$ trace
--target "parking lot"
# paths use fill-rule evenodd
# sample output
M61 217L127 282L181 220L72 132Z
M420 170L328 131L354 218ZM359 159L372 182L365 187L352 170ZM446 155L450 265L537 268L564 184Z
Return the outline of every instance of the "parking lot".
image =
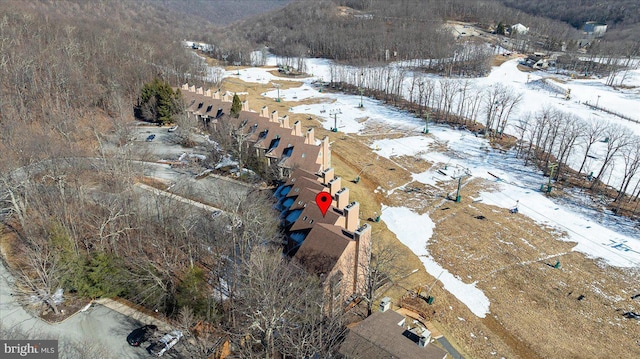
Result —
M154 161L161 160L177 160L183 153L202 155L207 155L206 142L205 137L195 135L192 137L196 142L196 146L192 148L184 147L176 143L177 139L176 132L169 132L170 127L165 126L161 127L153 125L144 124L139 122L132 130L132 140L129 145L134 149L134 153L141 158ZM150 139L151 135L154 138Z

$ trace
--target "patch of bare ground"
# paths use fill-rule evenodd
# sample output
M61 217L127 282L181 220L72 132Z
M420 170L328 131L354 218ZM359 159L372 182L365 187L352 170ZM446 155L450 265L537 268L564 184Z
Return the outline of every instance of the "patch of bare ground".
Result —
M373 230L373 240L393 246L400 256L396 265L401 273L376 294L378 302L384 295L392 298L394 305L399 304L401 297L415 292L420 288L436 299L431 306L423 303L423 311L433 323L466 358L640 358L638 321L627 319L620 314L625 311L640 311L640 301L629 298L639 292L640 270L610 267L573 250L574 243L559 240L563 234L535 222L522 215L482 203L479 192L499 189L492 183L478 179L463 180L460 204L447 198L456 193L457 180L440 181L437 188L413 181L411 173L444 166L406 157L393 157L389 159L378 156L370 146L374 139L406 137L406 132L367 122L362 136L326 131L316 119L304 114L289 114L288 109L302 102L278 102L260 96L262 92L274 90L270 84L241 83L237 78L224 89L240 92L249 91L250 108L255 110L265 105L302 122L303 126L315 128L317 138L329 136L332 149L332 165L350 192L350 198L361 203L361 221L368 221ZM384 223L371 221L375 213L380 214L381 203L390 206L408 206L420 213L428 213L436 225L428 248L435 261L467 283L475 283L491 301L490 312L485 318L477 318L465 305L443 288L442 283L426 272L419 258L400 242ZM434 143L428 150L448 151L445 143ZM495 148L510 146L508 139L489 144ZM283 81L283 87L296 84ZM362 178L357 184L352 181L358 176ZM552 267L560 260L559 268Z
M411 181L411 173L394 160L379 156L374 152L355 135L350 135L339 133L333 133L323 130L329 134L331 140L332 158L339 157L350 169L345 169L346 173L338 172L343 177L349 175L347 178L354 179L359 173L362 178L366 177L370 181L377 184L374 190L378 187L386 191L403 185Z
M249 99L249 106L253 111L258 111L264 106L268 106L270 111L277 110L280 115L288 114L290 118L297 120L306 120L302 122L303 126L312 127L307 121L311 116L302 114L295 114L289 113L289 109L293 106L318 103L329 103L333 101L329 99L310 98L298 101L284 101L278 102L271 98L263 96L263 93L275 90L275 87L270 83L265 84L249 82L246 82L237 78L225 78L222 83L222 90L234 93L238 93L241 100ZM280 85L280 90L284 90L301 86L301 82L287 80L285 81L271 81Z
M501 65L505 62L506 62L515 58L522 57L516 54L512 54L507 56L503 55L496 55L492 58L491 63L491 65L496 67Z

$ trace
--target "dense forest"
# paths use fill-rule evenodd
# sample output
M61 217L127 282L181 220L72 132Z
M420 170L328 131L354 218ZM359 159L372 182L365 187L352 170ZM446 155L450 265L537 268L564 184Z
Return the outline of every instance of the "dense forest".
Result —
M202 60L186 50L182 41L189 34L214 28L184 20L183 15L161 7L153 1L93 2L69 1L6 2L0 9L0 213L0 242L3 254L2 261L15 277L14 296L29 310L58 321L62 316L62 305L54 299L56 291L63 289L66 304L94 298L120 297L158 313L189 337L182 356L200 358L211 354L223 334L240 357L273 357L277 352L292 357L322 357L332 355L345 329L342 315L326 316L319 279L282 258L280 232L271 193L254 190L239 196L227 186L216 186L216 205L227 214L215 217L199 208L143 189L141 182L161 186L144 176L146 154L134 154L132 120L136 106L153 121L175 121L185 128L198 127L173 110L179 100L169 88L204 74ZM2 337L18 339L39 335L1 326ZM75 357L107 357L114 354L86 350ZM166 94L171 94L170 110L161 109ZM159 106L156 112L146 106L155 99ZM199 332L191 331L196 323L204 323ZM197 196L185 182L188 196ZM66 348L65 357L74 357Z
M593 43L591 53L628 56L628 48L634 48L638 39L632 35L638 11L626 11L637 8L637 4L619 1L606 6L592 6L590 2L522 2L491 0L482 1L454 0L449 1L425 0L382 1L376 0L320 0L316 1L293 1L279 11L270 12L240 21L214 32L202 31L193 39L216 45L209 55L228 62L251 62L250 52L264 45L274 54L293 57L322 57L357 65L369 65L416 58L451 59L456 55L455 67L461 67L461 74L477 75L486 71L487 54L480 51L464 52L469 44L461 45L443 25L448 20L472 22L489 31L494 31L499 24L525 24L531 31L518 40L526 40L528 51L545 51L576 50L580 39L585 37L579 30L585 20L609 19L610 24L605 43ZM429 71L445 73L447 67L435 62Z
M228 25L236 21L270 11L276 10L287 5L293 0L253 0L249 3L232 0L200 1L202 0L155 0L156 5L166 9L179 15L184 17L185 21L196 23L209 23L220 26Z
M176 36L168 32L168 24L176 24L179 19L146 3L109 2L89 3L81 1L43 2L9 2L0 8L0 51L2 58L0 65L0 149L4 155L0 167L1 172L18 164L26 164L50 156L90 154L91 149L92 127L116 125L130 117L131 107L144 83L159 74L168 77L174 83L182 82L187 73L198 74L200 65L189 56Z
M529 14L560 20L569 24L577 29L581 29L585 22L590 21L605 22L608 26L608 35L606 36L608 40L617 40L622 39L631 40L634 32L636 33L640 27L640 3L635 0L613 0L603 1L581 0L550 0L532 1L502 0L502 3L509 7L520 10Z
M359 65L369 65L416 58L449 59L455 58L456 66L462 67L460 73L477 75L487 71L487 59L491 56L478 46L477 51L464 51L470 46L456 41L450 30L443 26L446 20L459 20L476 22L489 31L499 23L514 23L521 22L531 24L532 33L542 39L535 44L542 49L559 49L561 43L576 40L579 33L566 23L534 16L506 7L495 1L469 1L457 0L445 2L432 0L378 1L340 0L310 1L294 1L280 11L267 13L236 23L216 33L202 33L199 40L216 45L210 54L216 58L248 63L250 59L249 53L259 46L266 46L274 54L293 57L325 57L341 62ZM429 70L439 72L447 71L442 62L434 62Z

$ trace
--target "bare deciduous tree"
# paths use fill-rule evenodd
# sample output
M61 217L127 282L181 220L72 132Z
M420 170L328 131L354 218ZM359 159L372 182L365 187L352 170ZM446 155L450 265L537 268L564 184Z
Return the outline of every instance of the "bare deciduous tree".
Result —
M631 142L632 138L629 133L629 132L619 125L611 124L605 129L604 133L607 149L604 157L602 161L601 167L592 184L591 189L596 189L598 186L607 168L616 155L624 148L628 146Z
M363 298L366 303L367 312L367 316L371 315L373 311L373 304L377 297L376 292L383 284L399 280L400 269L397 265L399 257L398 251L388 244L382 244L378 241L374 241L371 250L371 259L369 265L362 270L367 274L361 288L359 288L359 292L363 293Z

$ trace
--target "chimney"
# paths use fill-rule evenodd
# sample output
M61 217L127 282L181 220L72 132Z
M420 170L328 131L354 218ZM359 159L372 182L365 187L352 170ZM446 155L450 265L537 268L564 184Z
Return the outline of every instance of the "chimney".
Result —
M425 347L429 344L431 338L431 334L429 330L427 329L425 329L420 336L418 343L419 346L424 348Z
M280 119L280 126L284 128L288 129L290 128L289 123L289 118L287 114Z
M200 94L203 95L204 93L203 87L198 87L196 90L196 94Z
M330 182L329 181L335 177L334 174L334 169L332 168L328 168L321 172L321 182L326 185Z
M305 136L305 144L314 145L315 145L314 129L313 128L309 128L306 133Z
M214 99L218 99L219 101L220 97L220 91L219 89L215 91L212 95L212 96Z
M331 165L331 152L329 144L329 138L330 137L326 136L322 139L321 148L319 152L319 159L317 159L321 162L315 162L321 165L321 168L329 168Z
M242 111L248 111L246 112L250 111L249 107L249 103L248 99L247 99L242 102Z
M189 92L194 92L196 91L195 86L196 85L193 85L189 87Z
M232 100L232 95L228 92L224 92L226 93L222 94L222 102L231 102Z
M359 202L352 202L345 207L344 211L346 219L346 230L352 232L356 231L358 227L359 223Z
M204 96L208 97L212 97L212 93L211 89L207 89L204 93Z
M279 122L279 119L278 112L279 111L275 110L271 112L269 119L270 122Z
M181 88L183 90L187 91L189 90L189 86L188 83L186 83L182 85Z
M260 112L260 117L269 118L269 113L267 105L263 106Z
M336 204L336 208L343 210L349 203L349 192L348 188L344 187L338 191L335 195Z
M390 309L391 305L391 298L387 297L385 297L381 299L379 309L380 312L385 312Z
M329 192L333 198L336 194L341 188L341 178L337 176L328 182L329 190Z
M301 129L301 125L300 121L296 121L293 125L293 129L292 134L294 136L302 136Z

